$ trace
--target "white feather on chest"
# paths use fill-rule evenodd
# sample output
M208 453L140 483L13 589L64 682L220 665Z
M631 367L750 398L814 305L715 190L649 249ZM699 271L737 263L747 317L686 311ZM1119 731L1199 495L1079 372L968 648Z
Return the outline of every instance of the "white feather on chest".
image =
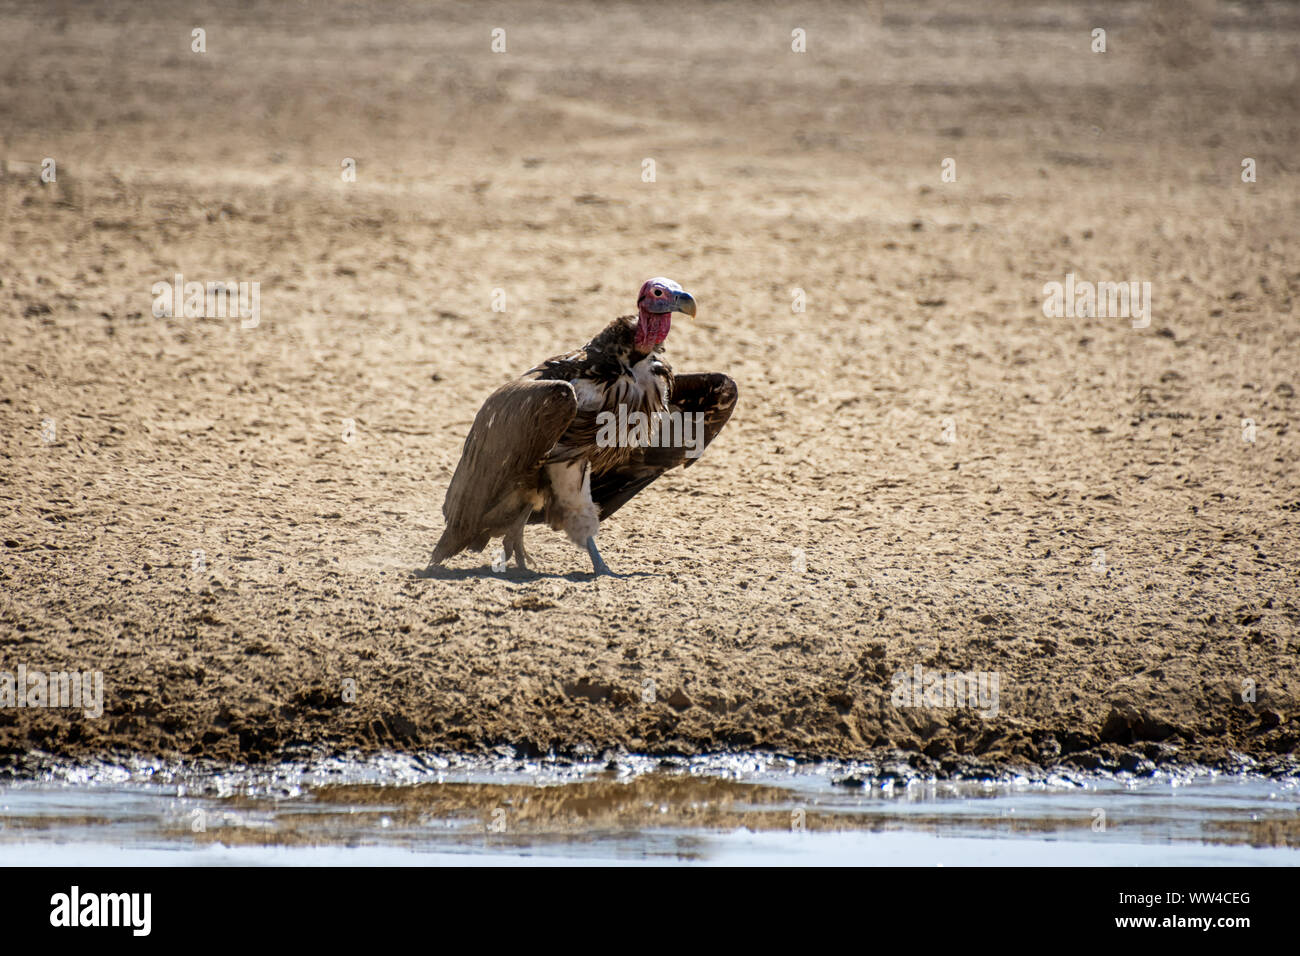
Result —
M577 379L572 382L580 411L589 413L605 410L613 411L620 405L626 405L630 411L641 411L651 414L663 411L667 407L668 387L667 378L663 374L655 375L657 369L662 372L664 366L652 355L640 361L612 382L598 383L588 379Z

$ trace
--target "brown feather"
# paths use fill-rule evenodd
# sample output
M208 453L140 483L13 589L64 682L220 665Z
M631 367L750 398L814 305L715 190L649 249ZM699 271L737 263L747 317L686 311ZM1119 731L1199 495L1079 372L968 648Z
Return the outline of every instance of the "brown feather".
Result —
M594 406L579 408L571 424L547 457L548 463L586 459L590 464L593 475L627 463L636 450L627 446L597 447L601 413L617 414L620 405L625 405L628 413L637 412L652 416L666 409L672 381L672 370L662 355L662 346L655 349L652 373L661 386L635 401L629 394L629 375L633 367L648 356L634 352L636 316L623 316L613 321L582 349L549 359L525 373L525 377L546 380L556 379L580 384L585 383L602 392L603 399Z
M435 564L467 548L480 552L492 537L503 536L508 558L513 550L524 566L523 524L545 521L561 529L573 506L553 489L550 466L580 461L590 475L590 500L602 521L667 470L694 462L683 447L637 447L624 444L602 447L597 444L601 413L641 412L652 422L659 413L704 414L703 448L707 446L729 420L738 397L734 381L719 373L674 376L658 345L650 356L635 349L636 317L626 315L612 322L583 348L548 359L490 395L476 417L443 504L447 525L430 562Z
M503 535L519 520L523 511L542 508L541 461L565 432L577 412L577 400L572 386L568 382L521 379L502 386L488 398L476 417L442 507L447 526L431 558L434 564L467 548L480 552L492 537Z
M599 507L600 520L604 520L666 471L678 466L688 467L699 458L686 457L686 448L661 446L636 449L626 462L602 472L593 472L591 487L592 500ZM722 373L699 373L674 376L670 409L684 414L704 413L703 452L730 418L738 398L738 391L734 381Z

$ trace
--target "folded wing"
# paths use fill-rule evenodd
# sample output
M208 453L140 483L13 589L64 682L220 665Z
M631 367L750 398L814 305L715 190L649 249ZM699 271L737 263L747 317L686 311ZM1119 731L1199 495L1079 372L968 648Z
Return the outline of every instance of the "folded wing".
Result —
M542 381L522 379L504 385L488 398L478 413L464 445L462 456L448 489L443 507L446 528L433 554L434 563L468 548L481 551L491 537L503 534L525 509L533 508L537 499L539 469L543 458L565 432L577 413L577 400L573 387L566 381Z

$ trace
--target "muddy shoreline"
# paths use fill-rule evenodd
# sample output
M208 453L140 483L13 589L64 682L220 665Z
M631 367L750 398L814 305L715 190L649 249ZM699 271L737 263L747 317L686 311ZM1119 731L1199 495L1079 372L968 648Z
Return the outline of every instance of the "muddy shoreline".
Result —
M619 706L597 696L590 682L570 687L571 723L558 722L547 740L535 735L472 738L463 728L426 729L395 712L330 698L318 687L278 714L235 714L222 708L206 723L190 729L171 714L151 720L123 708L109 708L102 730L89 728L90 721L62 721L56 711L27 711L28 721L15 721L13 712L0 712L0 773L20 779L46 775L52 766L150 764L191 766L213 773L234 767L273 768L288 761L338 759L363 760L392 753L418 762L438 757L585 762L598 757L614 766L624 757L660 758L669 766L681 759L719 757L741 753L805 764L837 762L852 766L839 780L848 787L892 779L997 780L1013 777L1042 778L1052 774L1149 777L1157 773L1206 772L1286 777L1300 776L1294 719L1279 727L1274 710L1242 706L1235 715L1236 732L1205 739L1128 705L1116 706L1094 732L1082 732L1072 725L1026 729L1020 721L956 720L926 743L912 737L861 748L836 737L797 751L726 724L689 719L694 703L624 704L642 711L640 720L628 714L624 733L611 740L591 736L592 710ZM860 719L855 721L857 733L870 732ZM836 731L849 725L841 718Z
M460 777L512 780L519 774L552 777L559 782L596 771L618 777L651 773L686 774L728 778L753 772L753 767L786 767L789 771L822 773L832 785L849 791L926 783L1050 784L1085 786L1095 782L1194 778L1206 776L1294 781L1300 779L1300 760L1291 755L1267 757L1260 762L1230 750L1211 760L1190 760L1168 748L1103 746L1076 755L1083 759L1037 763L1021 760L986 760L976 757L936 760L894 749L872 750L860 759L836 760L764 750L649 754L610 749L595 755L585 746L571 752L526 756L514 748L502 745L478 752L366 750L303 746L282 751L274 760L227 760L209 757L161 757L132 750L70 756L33 751L0 759L0 781L73 782L95 784L145 780L182 781L195 793L224 788L223 781L286 781L307 775L349 783L369 781L393 784Z

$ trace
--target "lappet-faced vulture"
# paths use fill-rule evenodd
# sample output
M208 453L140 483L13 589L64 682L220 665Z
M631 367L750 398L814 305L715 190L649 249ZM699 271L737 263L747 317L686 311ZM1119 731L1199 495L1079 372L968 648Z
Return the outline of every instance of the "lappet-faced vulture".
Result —
M429 569L465 549L481 551L493 537L502 537L507 560L513 555L519 569L527 568L523 537L525 525L543 521L589 553L596 574L611 574L595 544L599 524L664 472L694 462L730 418L738 397L734 380L720 373L674 375L662 354L674 311L694 316L697 302L675 282L658 276L643 283L637 299L638 314L616 319L582 348L544 361L490 395L474 420L442 506L447 525L433 553Z

